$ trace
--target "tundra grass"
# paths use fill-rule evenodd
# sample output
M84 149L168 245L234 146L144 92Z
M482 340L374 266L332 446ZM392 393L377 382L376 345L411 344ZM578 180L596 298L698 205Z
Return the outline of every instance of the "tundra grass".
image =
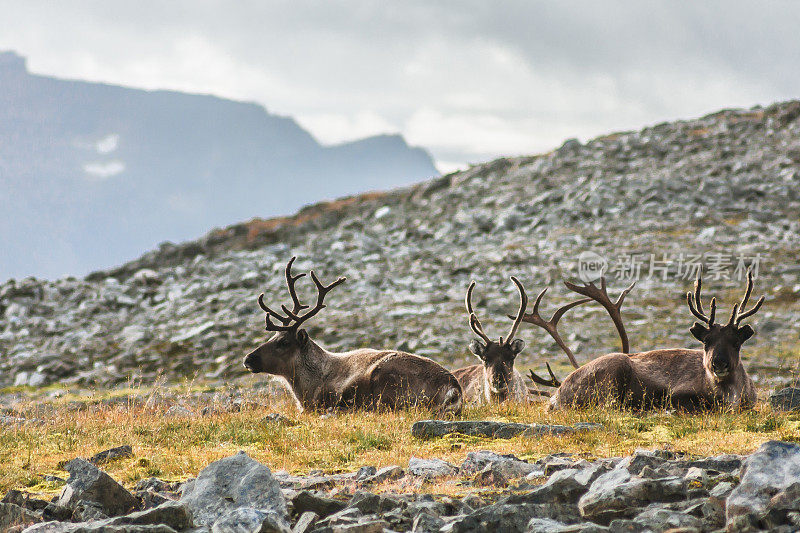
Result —
M259 399L261 406L247 406L238 412L226 412L183 419L165 417L165 408L134 402L105 406L95 403L58 402L28 407L32 412L39 412L40 423L0 427L0 493L15 488L43 494L55 492L64 484L48 476L67 477L61 466L74 457L88 457L107 448L127 444L133 447L134 456L105 464L102 468L126 486L151 476L173 481L189 479L211 462L242 450L272 468L302 475L314 470L330 473L354 470L361 466L407 465L410 457L442 458L459 465L468 451L491 450L531 460L560 451L587 458L608 457L629 454L637 448L664 447L693 454L750 453L763 442L772 439L800 441L800 414L777 414L764 404L749 412L690 415L659 412L643 414L607 409L546 413L541 404L468 407L459 419L487 419L528 423L573 424L577 422L599 422L603 428L564 436L518 437L506 440L461 436L422 441L411 437L410 428L415 421L432 417L426 411L361 412L326 415L303 413L285 402L272 401L265 396ZM289 418L293 424L277 424L263 419L270 412L278 412Z

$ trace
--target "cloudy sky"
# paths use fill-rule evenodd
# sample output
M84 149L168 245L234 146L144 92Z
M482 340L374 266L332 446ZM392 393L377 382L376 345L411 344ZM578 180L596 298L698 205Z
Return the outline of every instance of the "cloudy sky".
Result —
M704 114L724 107L744 107L800 97L800 3L787 1L762 2L532 1L296 1L70 1L0 0L0 50L12 49L28 57L29 68L36 73L114 83L143 88L168 88L260 102L272 112L292 116L324 143L335 143L378 133L400 132L413 144L429 148L442 170L503 155L536 153L553 148L571 136L584 140L607 132Z

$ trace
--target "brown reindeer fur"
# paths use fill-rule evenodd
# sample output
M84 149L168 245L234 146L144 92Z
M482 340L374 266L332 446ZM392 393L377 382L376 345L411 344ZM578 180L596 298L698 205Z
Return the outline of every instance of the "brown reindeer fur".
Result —
M681 349L663 349L632 354L614 353L601 356L573 371L564 381L548 403L548 411L566 407L586 407L610 401L618 405L626 405L636 409L668 406L679 410L694 411L716 407L735 408L750 408L756 403L755 385L741 364L722 381L705 368L703 350Z
M528 399L528 390L523 376L515 369L511 369L511 381L499 387L490 385L488 375L489 371L483 363L456 369L453 373L461 385L465 402L481 404L486 403L497 403L505 401L524 402Z
M669 407L685 411L716 409L751 409L757 400L755 385L742 364L740 354L741 346L755 333L751 325L740 324L759 310L765 299L761 297L751 309L745 310L753 289L753 274L748 271L745 295L740 302L734 305L728 322L723 325L716 322L716 299L712 297L709 314L705 313L701 297L702 280L698 274L693 293L687 293L687 304L692 314L703 322L695 322L689 332L704 345L702 350L680 348L655 350L631 354L625 353L612 353L601 356L574 370L561 384L548 403L548 410L570 407L586 407L609 402L638 409ZM582 287L567 282L567 287L602 303L611 313L620 334L624 352L628 344L619 310L623 299L632 286L622 293L616 304L607 297L605 279L601 277L601 288L589 282ZM532 374L532 380L542 382L541 378Z
M299 403L305 409L314 410L337 409L370 409L421 406L429 408L439 413L457 415L462 409L462 390L456 378L448 371L430 359L412 354L389 350L360 349L343 353L329 352L311 340L304 329L277 333L267 342L249 354L245 360L245 366L253 372L264 372L282 377L287 381Z

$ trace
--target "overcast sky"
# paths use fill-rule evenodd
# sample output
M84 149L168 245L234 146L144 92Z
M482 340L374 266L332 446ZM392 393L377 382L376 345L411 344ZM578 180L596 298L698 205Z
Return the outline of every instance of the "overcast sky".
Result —
M586 140L607 132L704 114L725 107L743 107L800 97L800 2L619 2L383 1L134 1L0 1L0 50L12 49L28 57L29 68L36 73L114 83L143 88L168 88L260 102L271 112L293 116L323 143L335 143L378 133L401 132L410 143L429 148L442 170L503 155L538 153L556 147L569 136Z

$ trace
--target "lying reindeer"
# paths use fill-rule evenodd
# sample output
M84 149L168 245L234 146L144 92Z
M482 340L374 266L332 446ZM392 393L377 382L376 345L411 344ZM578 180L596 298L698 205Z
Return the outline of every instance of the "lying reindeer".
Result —
M718 408L733 409L750 409L756 402L756 389L740 360L740 347L755 333L752 327L740 323L758 311L764 300L763 295L750 310L744 312L753 288L752 272L748 272L746 293L740 303L734 305L728 322L724 325L715 323L716 299L711 300L709 315L705 314L701 298L701 279L698 275L694 293L687 293L687 303L692 314L704 323L697 322L689 329L693 336L703 344L703 349L662 349L632 354L613 353L602 356L578 368L567 377L549 401L548 411L566 407L584 407L608 400L635 408L663 407L667 406L684 411L694 411ZM570 289L593 298L606 291L604 281L600 292L592 283L581 287L569 284ZM560 385L550 371L553 384Z
M466 401L478 403L496 403L508 400L520 402L526 401L528 397L528 390L523 377L514 367L515 358L524 349L525 343L520 339L514 339L527 305L527 297L523 287L516 277L510 277L519 290L521 302L519 311L506 338L500 337L498 342L492 341L485 333L473 309L471 300L475 282L470 283L466 296L465 303L469 317L469 323L473 332L484 341L473 339L469 346L470 351L480 359L482 363L457 369L453 373L461 385Z
M286 379L301 407L312 410L365 408L372 409L383 407L394 408L417 405L428 407L442 414L459 414L462 408L462 390L456 378L440 365L425 357L391 350L360 349L344 353L332 353L317 345L300 326L326 307L323 302L327 293L347 279L341 277L329 285L322 285L312 269L310 276L316 286L318 294L315 306L301 315L310 306L301 304L295 289L295 283L306 274L293 276L291 272L294 256L286 266L285 275L289 293L293 303L293 309L280 305L284 315L274 311L264 304L262 292L257 301L266 314L266 330L275 334L265 343L246 356L244 366L253 373L269 373Z

